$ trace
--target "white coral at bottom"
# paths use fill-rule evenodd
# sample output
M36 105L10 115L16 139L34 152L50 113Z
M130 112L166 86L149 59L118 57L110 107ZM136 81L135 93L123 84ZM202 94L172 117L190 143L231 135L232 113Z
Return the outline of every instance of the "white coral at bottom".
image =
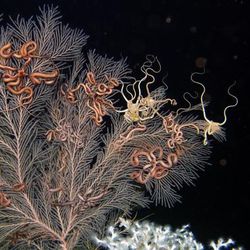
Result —
M114 225L109 227L107 231L107 235L102 239L94 238L96 244L110 250L179 250L194 250L211 249L215 250L224 249L230 249L239 250L243 248L234 248L235 242L231 239L225 240L221 238L216 242L212 241L207 249L203 244L196 241L194 235L189 229L189 225L182 226L181 230L180 228L173 231L170 226L158 226L151 222L143 221L145 222L136 221L128 220L130 219L119 218L118 222Z

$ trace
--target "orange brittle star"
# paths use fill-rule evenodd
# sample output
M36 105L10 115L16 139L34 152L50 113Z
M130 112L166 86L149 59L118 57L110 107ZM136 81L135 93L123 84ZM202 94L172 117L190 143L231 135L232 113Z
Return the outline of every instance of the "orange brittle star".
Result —
M135 170L137 171L132 172L131 177L133 179L137 182L141 184L144 184L150 180L151 178L156 179L161 179L164 177L168 174L169 170L173 165L177 163L178 159L176 154L174 153L169 153L167 157L166 163L163 159L163 149L160 147L156 147L150 150L135 150L131 157L131 164L135 167L142 168L139 170ZM141 161L146 162L144 161L149 162L143 166L143 164L140 164Z
M12 44L8 43L0 48L0 57L6 62L7 59L13 59L22 60L20 59L26 60L24 64L20 69L6 65L0 63L0 69L3 70L2 78L7 87L7 90L11 93L15 95L20 95L24 93L27 95L21 99L21 105L30 104L33 98L33 89L29 86L24 86L24 77L28 78L34 85L40 84L42 81L46 84L53 84L58 76L60 71L54 70L51 72L35 72L29 73L31 74L26 73L26 69L32 58L37 57L37 46L36 42L32 41L28 41L21 46L20 50L16 51L11 51Z
M111 101L106 99L106 97L112 93L113 89L119 85L118 81L114 78L109 78L106 76L107 83L99 82L96 81L95 77L93 72L87 72L86 77L84 83L80 83L74 88L69 88L65 91L61 87L61 92L66 98L69 102L73 104L77 102L76 93L81 87L83 88L86 94L89 98L88 102L87 100L87 105L94 114L91 117L98 126L100 125L103 120L103 115L104 117L107 113L107 108L109 108L114 109L113 105Z

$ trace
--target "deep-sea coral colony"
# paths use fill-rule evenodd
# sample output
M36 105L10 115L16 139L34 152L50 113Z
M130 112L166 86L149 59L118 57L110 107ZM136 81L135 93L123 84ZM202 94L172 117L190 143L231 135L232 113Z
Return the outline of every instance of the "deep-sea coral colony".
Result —
M209 247L204 245L196 240L193 234L190 230L189 225L182 226L182 228L174 230L169 226L162 226L156 225L147 221L142 222L119 218L115 225L109 226L107 230L106 236L102 239L95 238L96 243L105 247L105 249L112 250L135 250L139 249L148 250L165 250L184 249L188 249L203 250L208 248L214 250L232 249L237 250L242 250L242 247L235 247L235 242L231 239L226 240L221 237L217 242L211 241Z
M6 28L1 28L0 45L0 164L1 169L0 184L0 244L8 244L22 246L30 246L40 249L72 249L76 246L85 244L90 233L102 233L108 221L121 212L128 213L135 206L145 206L150 198L158 204L171 206L181 198L176 192L184 183L191 184L197 176L197 170L203 168L210 152L210 147L206 146L211 135L218 139L224 139L224 132L222 128L226 121L226 112L228 108L236 106L239 100L228 89L228 94L235 99L235 103L225 108L223 122L213 122L207 118L203 97L206 90L204 85L194 80L195 72L192 76L192 81L204 89L196 105L192 105L188 96L195 100L191 94L185 93L183 97L189 106L176 108L177 100L166 97L166 90L164 86L156 87L155 76L162 69L157 57L147 56L146 61L141 67L142 78L136 79L129 77L130 72L124 59L117 61L96 55L94 50L88 53L86 66L82 50L87 38L81 31L72 29L61 24L56 8L44 7L37 19L24 20L19 18ZM103 118L108 115L112 124L111 131L101 138L105 124ZM126 101L125 109L119 108L115 103L119 97ZM143 195L146 188L148 197Z

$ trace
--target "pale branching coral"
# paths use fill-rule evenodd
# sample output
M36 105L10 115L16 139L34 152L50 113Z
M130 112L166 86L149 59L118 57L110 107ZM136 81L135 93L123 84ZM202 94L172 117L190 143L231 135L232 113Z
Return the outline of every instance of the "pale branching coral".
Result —
M218 250L229 249L233 250L240 249L235 247L235 242L231 239L225 240L221 238L216 242L212 241L208 246L206 246L196 240L193 234L190 230L188 225L182 226L182 228L174 230L169 226L161 226L145 221L142 222L129 220L129 219L120 218L114 226L109 226L106 234L101 240L94 236L94 239L97 245L102 246L106 249L111 250L136 250L140 249L147 250L175 250L184 249L201 250L205 249Z

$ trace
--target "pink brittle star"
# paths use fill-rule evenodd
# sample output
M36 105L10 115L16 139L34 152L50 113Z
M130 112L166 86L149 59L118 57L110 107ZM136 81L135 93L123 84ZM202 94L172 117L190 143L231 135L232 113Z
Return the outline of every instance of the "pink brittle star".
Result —
M12 51L12 44L8 43L0 48L0 58L9 59L13 58L19 60L24 60L25 62L21 68L19 69L5 65L0 64L0 69L4 71L3 76L2 74L3 81L6 85L8 90L11 94L18 95L27 94L21 100L21 105L30 104L33 99L33 88L24 85L24 78L28 78L34 85L42 84L40 83L43 82L49 85L54 83L59 75L59 71L57 69L50 72L33 72L29 74L26 71L28 64L30 64L32 58L37 58L37 45L35 41L29 41L24 43L18 51Z
M163 123L164 127L167 133L169 133L173 131L173 128L175 124L173 115L171 112L170 114L165 117L164 116Z
M179 130L175 131L175 128L173 132L172 130L171 137L171 138L167 140L167 144L168 148L172 149L176 147L176 145L180 145L181 144L185 141L183 136L183 132Z
M80 199L82 204L81 203L81 208L84 209L95 206L96 202L106 195L109 192L104 188L100 188L101 191L100 194L94 196L90 196L93 195L94 190L91 188L89 189L87 189L86 193L83 195L78 194L78 198Z
M107 113L107 107L113 109L113 105L112 102L101 97L96 97L91 100L88 100L87 102L87 106L93 111L94 115L90 117L93 119L97 126L100 126L102 121L103 121L103 115L104 117Z
M167 142L167 146L172 149L176 147L176 145L179 145L188 140L184 139L183 133L182 130L185 127L191 127L196 130L198 135L199 133L199 128L193 123L185 123L183 124L175 124L172 129L171 133L171 137Z
M168 169L173 165L169 163L170 162L166 163L162 160L163 156L163 149L160 147L156 147L151 150L147 151L143 150L135 150L135 151L131 157L131 162L134 167L139 167L142 169L138 171L134 171L131 175L131 178L135 180L137 182L141 184L145 184L150 178L160 179L167 175L168 173ZM143 158L144 156L149 163L145 164L144 166L140 166L140 161L144 159Z
M130 125L125 132L123 132L115 142L114 145L119 148L127 142L133 139L135 132L142 132L146 131L147 128L146 125L144 125L139 123L135 125Z
M77 102L76 93L81 87L83 88L86 94L89 98L88 102L87 100L87 105L94 114L91 117L98 126L100 126L104 116L108 113L106 112L108 107L113 109L113 103L105 98L112 93L113 89L119 85L119 81L114 78L109 78L105 75L107 82L108 83L98 82L96 80L93 72L87 72L86 79L84 83L80 83L74 88L68 88L67 90L63 90L63 88L61 88L61 92L66 98L69 102L73 104Z

